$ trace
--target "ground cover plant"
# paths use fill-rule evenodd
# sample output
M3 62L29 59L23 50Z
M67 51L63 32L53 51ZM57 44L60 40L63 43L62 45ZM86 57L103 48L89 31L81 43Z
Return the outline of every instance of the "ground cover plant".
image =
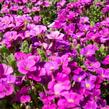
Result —
M109 109L109 1L107 0L0 0L0 109Z

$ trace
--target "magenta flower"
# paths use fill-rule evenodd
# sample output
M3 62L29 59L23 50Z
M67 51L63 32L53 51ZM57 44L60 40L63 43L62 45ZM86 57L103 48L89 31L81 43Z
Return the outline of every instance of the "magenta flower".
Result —
M80 22L81 24L84 23L82 24L86 23L90 23L89 20L89 18L87 17L81 17L80 20L79 24Z
M72 23L70 24L69 25L64 27L64 31L69 35L73 35L73 34L75 30L75 25Z
M39 23L41 20L41 16L34 16L33 20L34 20L35 23Z
M44 104L43 109L48 109L52 108L55 109L56 108L56 104L54 102L53 104L54 96L50 95L52 96L46 96L45 93L41 92L43 93L40 93L40 97Z
M29 94L30 88L30 86L22 86L22 88L20 84L20 90L18 90L14 99L16 99L14 100L22 103L31 102L28 100L31 100L31 98Z
M79 104L82 99L83 101L83 96L78 94L74 92L72 92L66 91L61 94L64 96L59 99L57 104L59 109L66 109L70 108L75 109L80 109L79 106L81 104ZM64 105L63 106L63 104L64 104Z
M8 82L6 83L14 83L15 81L15 77L16 76L12 75L13 70L12 67L5 64L0 64L0 76L1 80L6 81Z
M68 74L62 73L64 72L60 73L61 72L57 73L56 77L55 77L58 82L61 82L69 80L69 78Z
M78 0L82 3L83 3L87 4L92 2L94 0Z
M82 70L79 66L78 68L77 68L72 72L75 74L80 74Z
M94 101L90 100L92 101L88 101L84 107L84 109L97 109L97 103L93 100Z
M35 25L37 26L33 26L35 27L30 30L30 35L35 36L39 35L43 33L47 30L46 26L40 25Z
M27 54L22 52L16 52L14 55L16 59L16 61L18 61L28 58L30 55L31 57L31 54Z
M27 3L29 1L27 0L22 0L23 3Z
M36 66L35 65L36 63L34 59L28 58L23 60L22 60L17 63L18 68L19 72L23 73L21 74L26 74L30 72L32 72L36 70Z
M84 63L86 67L89 71L93 71L94 72L98 69L99 69L101 65L100 66L100 62L95 59L94 57L90 57L89 59L86 59L85 63Z
M24 26L26 27L28 22L29 23L31 21L31 17L27 15L20 16L18 15L16 16L14 16L15 22L14 21L15 25L14 27L17 29L23 27L21 26L25 27Z
M105 65L108 65L109 63L109 55L107 55L104 59L102 63Z
M50 108L55 109L56 109L57 105L56 107L56 104L45 104L43 107L43 109L52 109Z
M101 68L101 67L96 71L97 73L98 74L99 74L103 80L105 79L109 79L109 68L105 69L106 68Z
M61 91L66 91L70 89L71 87L70 82L71 81L67 80L63 82L59 82L54 85L54 91L55 95L59 95L63 92Z
M57 104L59 109L65 109L67 106L67 100L63 98L61 98L59 99ZM64 105L63 106L63 104L64 104Z
M57 4L58 9L59 8L65 5L66 1L67 0L60 0Z
M44 67L48 75L49 75L53 72L51 71L54 71L59 69L59 64L58 63L54 61L50 61L50 62L45 63Z
M20 98L20 102L23 103L27 103L31 101L31 97L28 95L22 95Z
M14 91L13 83L14 85L16 78L14 75L12 75L13 70L12 67L5 64L0 64L0 98L4 98L6 96L11 95Z
M51 33L47 35L48 40L49 39L62 40L63 40L64 34L59 32L60 31L52 31Z
M63 92L62 95L64 96L71 107L78 106L79 106L80 101L83 100L83 96L74 92L70 92L66 91L67 92Z
M44 5L45 7L49 7L52 3L50 1L46 0L44 1Z
M13 21L13 17L11 16L5 16L2 18L0 18L0 30L3 31L8 28L10 28L14 27L14 24L12 23ZM8 10L4 5L4 9L0 10L3 11L8 11Z
M65 54L61 56L61 63L63 68L66 68L68 66L69 58L69 54Z
M10 7L10 10L14 11L18 11L19 10L19 6L18 5L14 5Z
M85 24L78 24L78 26L79 30L83 32L87 32L88 31L90 26Z
M69 11L69 15L68 13L67 17L70 21L71 20L75 18L75 17L79 14L72 11Z
M104 12L105 14L109 12L109 5L105 5L105 6L102 10L103 14Z
M82 72L81 73L73 76L73 80L76 82L80 82L86 77L86 73Z
M82 87L86 88L86 89L90 90L94 89L95 85L93 84L95 83L89 80L86 80L81 82Z
M109 79L109 53L108 55L109 47L109 20L108 16L109 8L109 0L104 1L99 3L99 7L95 0L0 0L0 101L0 105L3 104L2 108L11 108L6 106L9 104L12 107L30 108L53 109L98 109L109 108L107 104ZM25 53L21 52L24 47L25 50L29 48L29 53ZM93 12L93 8L96 16L90 16ZM15 59L10 55L12 54L14 55ZM102 59L105 54L104 60ZM97 16L97 19L93 18ZM28 43L22 43L26 41ZM8 104L8 100L11 100ZM100 53L103 51L105 53ZM93 17L92 19L89 17ZM103 96L106 95L106 97Z
M90 44L88 45L84 48L81 49L80 54L87 57L88 56L90 56L94 55L96 50L98 50L97 46L95 45Z
M103 109L109 109L109 108L108 104L107 106L102 108Z
M105 78L109 79L109 68L105 69L101 76Z
M16 31L8 31L10 32L6 32L4 35L3 44L4 44L8 47L11 47L12 42L16 40L18 36Z
M0 3L4 1L5 0L0 0Z
M1 79L1 80L5 81L10 84L15 83L16 79L17 78L13 75L9 75L5 78Z
M4 75L6 76L12 74L13 70L12 67L5 64L0 64L0 76L1 78L3 74Z
M12 84L9 84L5 82L1 81L0 82L0 98L4 98L5 96L9 96L10 95L14 92L14 88Z

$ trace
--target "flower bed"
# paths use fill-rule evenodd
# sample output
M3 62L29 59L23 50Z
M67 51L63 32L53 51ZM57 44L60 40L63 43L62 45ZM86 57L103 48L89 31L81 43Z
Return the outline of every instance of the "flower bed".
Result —
M109 4L108 0L44 0L0 0L0 109L65 109L109 109Z

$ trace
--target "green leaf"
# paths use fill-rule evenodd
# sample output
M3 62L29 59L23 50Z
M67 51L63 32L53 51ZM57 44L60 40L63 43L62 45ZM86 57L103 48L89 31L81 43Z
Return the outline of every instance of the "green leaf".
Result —
M15 62L15 58L13 54L11 53L7 58L8 64L14 67L15 67L16 63Z
M95 25L95 22L94 21L90 21L90 25L93 26Z
M18 10L17 14L19 15L23 15L23 11L22 10Z
M27 7L31 9L32 7L32 3L27 3L27 5L26 3Z
M13 104L12 106L13 108L11 109L21 109L20 105L18 104Z
M42 61L46 60L47 61L48 60L46 56L46 54L44 50L38 48L37 50L39 55L41 56Z
M23 42L21 46L21 51L25 53L29 53L31 51L29 47L28 41L26 40L24 41Z
M99 21L100 21L101 18L103 14L102 13L101 8L100 8L93 4L94 5L92 5L87 9L85 11L84 15L89 17L90 21L92 26Z
M104 46L102 46L98 49L100 50L97 50L95 55L98 60L101 61L107 54L107 53Z
M9 50L5 47L7 46L2 45L0 49L1 54L8 53L9 53Z
M52 23L56 17L56 7L53 5L47 8L43 8L42 12L41 10L40 12L41 18L42 16L42 21L44 25L47 25ZM54 2L53 4L55 4Z
M38 83L35 85L36 90L41 91L43 91L43 87L42 84Z

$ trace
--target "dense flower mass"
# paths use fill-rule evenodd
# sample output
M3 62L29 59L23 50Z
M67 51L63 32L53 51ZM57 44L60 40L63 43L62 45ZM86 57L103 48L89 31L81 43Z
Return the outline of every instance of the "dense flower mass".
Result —
M0 98L5 98L3 97L11 95L14 91L14 87L13 86L16 78L13 74L12 76L13 71L12 67L9 66L5 64L0 64Z
M109 109L109 1L107 0L0 0L0 109L61 109Z

